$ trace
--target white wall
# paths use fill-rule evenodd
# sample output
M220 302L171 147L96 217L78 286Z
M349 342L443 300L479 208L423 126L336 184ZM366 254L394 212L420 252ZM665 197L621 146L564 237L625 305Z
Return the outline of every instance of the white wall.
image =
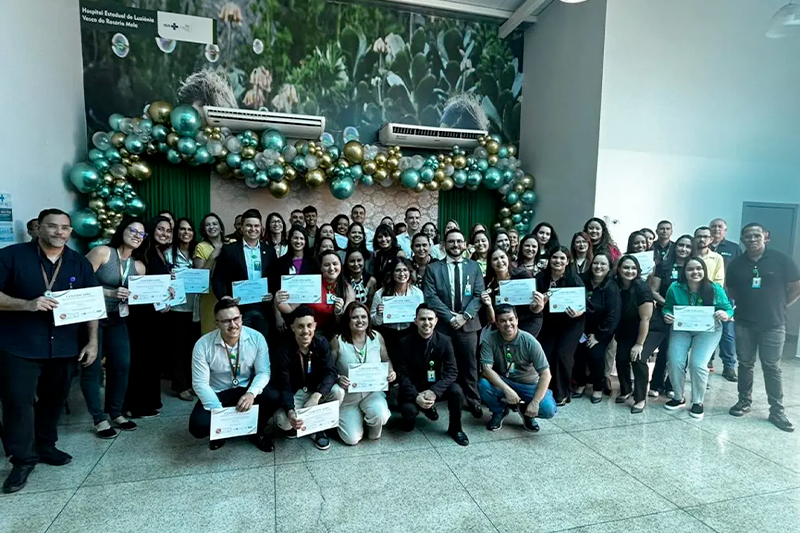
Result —
M0 100L3 106L3 125L0 129L0 150L2 165L0 173L0 192L11 192L13 200L16 237L18 241L27 240L24 223L45 207L56 207L69 211L73 211L76 195L66 186L65 174L72 164L86 156L86 142L78 0L3 0L0 9L0 67L3 79L0 83Z
M539 22L525 33L524 63L525 83L523 90L520 154L525 169L535 175L538 198L535 222L548 221L555 226L562 241L569 239L593 213L595 198L595 180L597 169L606 0L593 0L583 4L571 5L554 1L539 17Z

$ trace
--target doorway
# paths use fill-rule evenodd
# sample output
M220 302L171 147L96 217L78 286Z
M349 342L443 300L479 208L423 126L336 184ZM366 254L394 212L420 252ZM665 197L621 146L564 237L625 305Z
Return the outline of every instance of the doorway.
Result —
M744 202L742 213L742 226L752 222L759 222L769 234L768 247L781 252L789 257L793 257L799 205L795 204Z

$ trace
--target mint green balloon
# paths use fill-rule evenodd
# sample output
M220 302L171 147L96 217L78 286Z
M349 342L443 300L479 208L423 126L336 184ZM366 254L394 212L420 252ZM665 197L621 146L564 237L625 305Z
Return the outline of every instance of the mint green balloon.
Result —
M533 191L525 191L521 196L521 200L523 204L530 205L536 202L537 196L535 192Z
M489 189L493 190L497 189L503 185L503 174L500 170L495 167L488 167L484 173L483 180L484 185Z
M434 171L430 166L425 166L419 171L420 181L423 183L429 183L433 181L434 177Z
M145 203L138 197L134 197L134 198L128 201L126 205L126 212L133 216L139 216L144 214L146 207Z
M170 115L171 124L177 133L185 137L194 137L202 126L202 120L200 115L196 109L190 105L181 105L174 108Z
M95 212L89 208L85 208L73 214L71 218L73 227L76 233L81 236L87 238L91 238L95 237L100 233L101 225Z
M483 175L478 171L470 171L467 175L467 185L471 187L478 187L481 183L483 179Z
M421 179L420 172L412 168L407 170L403 171L400 177L400 181L403 186L407 188L414 188L420 183Z
M339 200L344 200L352 196L355 191L355 183L353 179L349 178L344 178L331 181L330 187L332 195Z
M177 142L176 147L179 153L187 155L191 155L195 153L197 149L197 144L195 140L191 138L181 137Z
M479 171L484 172L489 168L489 164L487 159L481 158L477 160L476 164Z
M462 170L456 170L453 174L452 178L453 178L456 187L462 188L466 185L468 177L466 171Z
M519 196L517 192L511 191L506 196L505 201L508 205L512 205L518 202L519 200Z
M254 161L249 159L247 160L242 160L240 164L240 170L244 176L249 177L253 176L257 173L258 169Z
M180 153L175 150L171 148L167 150L167 159L170 163L175 164L181 163L182 159Z
M69 175L71 183L82 193L88 193L97 189L102 184L102 178L100 172L93 166L87 163L77 163L71 170Z
M285 170L283 166L277 163L272 165L267 169L267 173L269 180L274 181L278 181L282 180L285 174Z
M121 196L117 196L115 195L108 199L106 203L107 208L112 211L116 213L121 213L125 210L126 206L125 199Z
M278 151L282 151L286 144L286 139L282 133L276 130L267 130L262 134L261 141L262 147L266 150L268 149Z

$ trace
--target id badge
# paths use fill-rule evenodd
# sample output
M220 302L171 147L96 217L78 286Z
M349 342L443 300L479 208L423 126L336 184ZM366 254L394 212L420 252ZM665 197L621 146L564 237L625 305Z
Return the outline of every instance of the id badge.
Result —
M752 278L752 283L751 287L754 289L760 289L762 285L762 278L760 276Z
M128 302L120 302L119 305L118 309L119 313L119 316L123 318L129 316L130 311Z
M430 383L434 383L436 380L435 370L428 370L427 373L427 381Z
M579 344L583 344L583 343L587 342L588 338L585 334L582 334L582 335L579 341Z
M253 269L259 271L261 271L261 262L259 261L255 261L253 265Z
M674 281L678 280L679 276L679 274L678 270L674 269L672 271L671 279Z
M472 296L472 287L469 281L469 279L467 279L467 283L464 288L464 296Z
M326 301L328 305L334 305L335 303L336 295L329 293L326 296Z

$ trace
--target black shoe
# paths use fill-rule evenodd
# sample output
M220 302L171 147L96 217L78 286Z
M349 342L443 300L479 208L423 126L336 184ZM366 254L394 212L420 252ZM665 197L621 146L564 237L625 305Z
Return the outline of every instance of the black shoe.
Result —
M482 406L478 403L477 403L470 406L469 409L470 412L475 419L481 419L483 415Z
M130 420L129 420L123 416L120 416L112 420L112 423L118 428L123 431L134 431L138 428L137 424Z
M698 419L702 419L704 416L704 409L702 404L693 404L690 410L689 415L694 418Z
M646 402L640 407L636 407L635 403L631 408L631 414L642 414L646 406Z
M584 396L585 389L583 390L579 391L581 392L574 391L571 396L573 398L580 398Z
M557 407L562 407L566 405L567 402L568 404L568 399L565 398L557 401L556 402Z
M525 430L533 432L538 432L541 428L534 418L523 414L523 426Z
M296 439L297 437L297 432L294 428L284 432L285 437L288 439Z
M615 399L615 403L620 404L627 402L628 398L629 400L630 395L624 395L626 396L620 395L618 395Z
M469 444L469 440L467 436L463 431L459 430L460 431L448 431L448 433L454 440L458 445L462 446L466 446Z
M749 403L739 400L735 405L730 408L729 413L733 416L740 417L747 413L751 412L751 407Z
M112 439L118 436L118 432L109 425L107 421L103 421L95 425L95 429L97 437L103 439Z
M312 438L316 447L320 450L326 450L330 448L330 441L325 432L324 431L313 434Z
M730 382L738 382L738 378L735 369L731 367L732 368L725 368L723 371L722 376Z
M768 419L770 422L783 431L789 432L793 432L795 428L794 428L793 424L789 421L785 414L781 412L782 413L771 413Z
M209 446L210 450L217 450L224 446L226 442L226 439L220 439L216 440L211 440Z
M72 456L54 447L47 449L40 449L38 452L39 458L39 462L54 466L62 466L71 462Z
M269 453L274 450L274 443L272 437L267 435L260 434L258 435L251 435L249 438L250 442L254 444L258 449L264 452Z
M25 487L29 476L35 468L35 465L15 465L3 485L3 492L8 493L13 493L18 491Z
M673 411L681 409L685 407L685 400L678 400L673 398L669 401L665 403L664 408L668 410Z
M501 413L493 413L487 425L487 430L492 431L496 431L502 428L503 420L507 416L509 412L508 408L504 408L504 411Z
M431 409L424 410L422 411L423 413L428 419L432 421L436 421L439 419L439 415L437 410L436 409L435 405L430 408Z

